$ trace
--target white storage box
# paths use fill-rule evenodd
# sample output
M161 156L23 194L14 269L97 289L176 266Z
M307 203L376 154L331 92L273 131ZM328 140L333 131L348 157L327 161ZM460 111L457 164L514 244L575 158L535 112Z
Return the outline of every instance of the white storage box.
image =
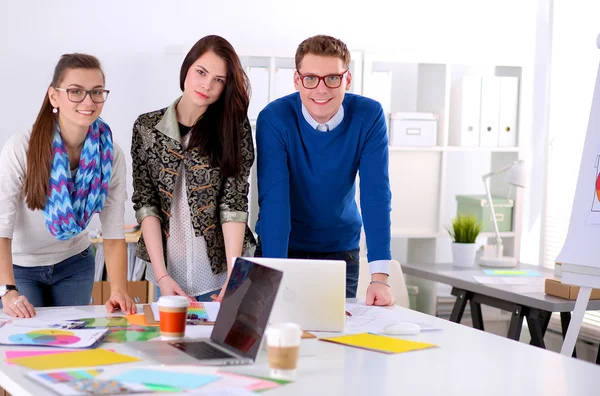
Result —
M430 113L403 113L400 112L391 114L390 131L390 146L435 146L437 142L437 115Z

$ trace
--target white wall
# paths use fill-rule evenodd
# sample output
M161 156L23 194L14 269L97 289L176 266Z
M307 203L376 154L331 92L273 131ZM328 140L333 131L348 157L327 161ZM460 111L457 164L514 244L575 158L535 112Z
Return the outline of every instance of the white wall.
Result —
M103 63L111 93L102 117L110 123L117 141L127 154L130 148L131 126L140 113L163 107L171 103L179 94L178 72L185 51L199 38L208 34L219 34L230 40L239 54L292 56L299 42L309 36L321 33L337 36L346 42L351 49L399 54L410 60L441 62L520 64L530 62L534 44L537 3L518 0L438 0L372 0L368 2L355 0L335 1L231 0L219 2L172 0L107 0L95 2L68 0L22 0L0 2L0 74L2 81L0 92L0 145L13 133L22 132L31 125L40 106L56 62L61 54L78 51L97 55ZM131 205L127 205L126 222L134 222Z

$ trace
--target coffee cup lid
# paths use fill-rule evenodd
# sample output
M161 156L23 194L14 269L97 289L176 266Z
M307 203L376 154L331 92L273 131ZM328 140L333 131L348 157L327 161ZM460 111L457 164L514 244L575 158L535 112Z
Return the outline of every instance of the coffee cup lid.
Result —
M161 296L158 301L159 306L176 308L185 307L189 307L191 301L187 297L183 296Z
M267 341L267 345L274 346L285 347L298 346L300 343L302 331L299 325L295 323L287 322L289 323L282 323L271 325L266 329Z

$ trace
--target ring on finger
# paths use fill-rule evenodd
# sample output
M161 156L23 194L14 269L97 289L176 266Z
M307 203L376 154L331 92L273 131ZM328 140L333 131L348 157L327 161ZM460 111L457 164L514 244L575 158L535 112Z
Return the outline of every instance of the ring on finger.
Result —
M22 302L23 301L19 298L18 298L14 301L14 305L16 305Z

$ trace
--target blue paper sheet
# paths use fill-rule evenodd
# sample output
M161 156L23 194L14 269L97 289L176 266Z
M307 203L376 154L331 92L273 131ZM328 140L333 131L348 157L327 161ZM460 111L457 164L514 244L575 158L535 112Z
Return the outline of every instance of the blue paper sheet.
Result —
M119 381L123 383L136 383L169 386L184 389L192 389L201 387L220 378L219 376L184 373L169 371L165 371L146 369L133 369L110 379Z

